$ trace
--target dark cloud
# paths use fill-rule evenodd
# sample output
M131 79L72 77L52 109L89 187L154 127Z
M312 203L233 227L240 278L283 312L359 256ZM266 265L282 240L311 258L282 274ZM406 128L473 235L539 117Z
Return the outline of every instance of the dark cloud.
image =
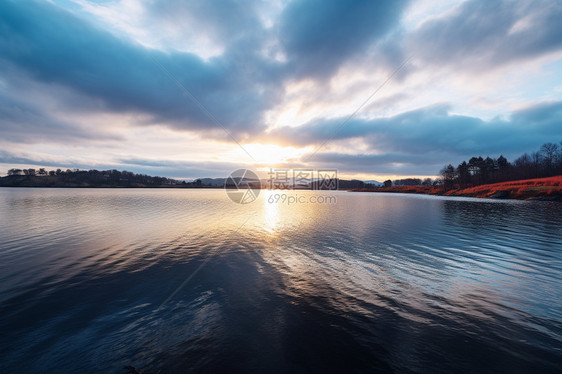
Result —
M112 134L103 129L86 128L55 118L49 113L29 100L25 101L19 100L0 89L0 138L6 141L24 144L63 142L68 144L77 143L85 140L102 141L116 141L123 140L120 136Z
M452 155L436 151L419 155L413 157L409 154L394 153L380 154L354 154L332 153L320 153L311 157L303 157L304 163L312 163L318 168L334 168L346 173L370 174L383 175L436 175L442 166L444 158Z
M543 102L518 111L512 114L512 120L517 123L538 126L543 126L554 131L553 135L555 135L557 128L559 132L561 127L560 119L562 119L562 102L556 101L550 102Z
M19 156L12 154L12 153L0 150L0 164L11 164L16 166L23 165L33 165L44 166L53 164L48 161L46 162L45 160Z
M10 167L18 168L27 167L44 167L48 169L60 168L65 169L67 168L107 170L114 169L131 171L137 173L170 177L183 178L198 178L211 177L215 178L226 177L233 171L241 167L239 164L227 162L212 162L208 161L200 162L189 162L174 160L159 159L157 160L132 157L106 161L103 163L92 163L70 159L62 162L58 159L49 156L25 155L19 155L11 152L0 150L0 164L10 165Z
M371 147L371 152L376 152L393 155L389 162L405 162L396 158L396 154L408 155L409 159L415 159L429 153L440 152L442 161L452 156L468 157L474 155L491 155L503 153L507 155L516 155L523 152L536 150L542 143L562 139L562 127L559 122L562 112L562 101L542 104L512 113L510 119L506 120L495 119L486 121L474 117L451 114L449 106L442 104L406 112L393 117L369 120L365 119L353 119L342 127L345 117L328 120L317 120L296 128L280 128L270 133L266 139L303 146L312 145L319 146L324 143L336 142L348 139L361 138ZM313 157L320 158L321 152Z
M383 37L396 26L400 16L408 1L385 0L377 1L364 0L352 1L320 0L296 0L289 3L283 12L280 24L280 41L298 76L318 77L323 78L331 74L348 59L358 54L364 54L370 44Z
M228 58L205 61L195 55L186 53L166 53L149 50L122 40L81 20L51 4L45 3L3 1L0 5L0 46L4 65L15 66L27 73L31 79L67 87L103 105L103 109L108 111L144 113L152 117L151 123L165 123L180 128L203 130L216 127L198 106L185 97L177 86L158 66L153 59L161 64L206 107L210 108L220 122L230 128L241 132L260 129L263 125L261 119L262 113L275 99L277 86L269 84L263 75L272 72L266 62L253 55L247 55L244 62ZM255 64L262 64L259 70L261 75L256 73Z
M408 48L418 58L437 66L450 65L469 70L487 70L509 63L537 57L562 48L562 21L562 3L558 1L491 1L469 0L462 4L450 14L426 22L410 38Z
M50 3L5 1L0 4L0 47L2 51L0 66L4 69L18 69L27 79L64 87L77 92L82 102L67 104L75 110L81 107L96 106L98 111L144 114L139 124L165 124L176 128L200 131L216 130L217 126L203 110L186 97L176 83L181 84L227 128L241 137L265 130L264 113L282 101L284 81L303 73L314 76L321 71L328 73L353 55L361 52L363 47L384 35L398 19L406 1L369 2L338 2L296 1L289 4L283 14L279 32L290 61L284 64L263 55L263 50L275 35L265 30L259 19L259 2L244 2L228 1L219 7L210 3L165 0L152 3L149 13L154 22L193 23L192 29L201 26L199 32L224 44L225 52L220 56L204 60L194 54L178 52L166 53L148 49L100 29ZM160 67L160 63L179 82L174 82Z
M233 171L238 169L244 166L237 163L229 162L204 161L190 162L174 160L158 159L145 159L134 157L119 159L118 162L126 168L137 172L150 174L159 173L165 176L174 176L184 178L201 178L210 177L214 178L227 177Z
M62 161L59 159L48 156L29 155L31 154L20 155L11 152L0 150L0 164L10 165L9 168L44 167L50 170L58 168L65 169L69 168L72 169L78 168L79 169L96 169L100 170L107 169L115 169L115 164L90 163L78 161L74 159L69 159Z

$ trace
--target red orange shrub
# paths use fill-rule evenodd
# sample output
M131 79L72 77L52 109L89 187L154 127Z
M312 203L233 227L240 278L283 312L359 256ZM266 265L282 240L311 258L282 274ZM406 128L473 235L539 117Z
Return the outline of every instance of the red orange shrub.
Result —
M378 192L412 193L454 196L491 197L523 199L540 198L545 196L562 200L562 174L560 176L505 182L461 188L457 186L453 189L445 190L441 187L429 186L403 186L385 187L370 189L358 189L353 191Z

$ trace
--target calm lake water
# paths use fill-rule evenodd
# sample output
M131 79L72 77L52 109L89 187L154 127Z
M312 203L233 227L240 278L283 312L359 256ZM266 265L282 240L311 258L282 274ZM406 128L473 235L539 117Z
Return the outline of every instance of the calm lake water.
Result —
M312 194L335 195L337 204L269 204L267 190L253 204L234 205L222 190L82 189L5 189L0 189L0 373L122 373L127 364L148 373L205 372L316 372L537 373L560 372L562 363L562 204L549 202L499 201L394 194L294 192L288 194L308 197Z

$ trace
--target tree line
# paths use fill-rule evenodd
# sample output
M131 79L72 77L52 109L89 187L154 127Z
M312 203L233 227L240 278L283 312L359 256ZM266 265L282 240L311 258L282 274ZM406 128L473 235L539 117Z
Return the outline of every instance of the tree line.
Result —
M451 163L439 171L442 178L441 182L447 190L456 186L463 187L525 179L548 177L562 174L562 141L560 145L548 142L542 145L539 150L530 154L526 153L522 155L511 163L501 154L497 159L489 157L484 158L480 156L470 158L468 162L464 161L455 168Z
M44 167L37 170L32 168L26 169L20 169L14 168L7 171L9 175L2 180L3 185L20 185L71 186L119 186L123 187L164 186L203 187L200 179L193 182L186 182L164 177L155 176L151 176L144 174L138 174L128 171L109 170L99 171L98 170L60 169L47 171Z

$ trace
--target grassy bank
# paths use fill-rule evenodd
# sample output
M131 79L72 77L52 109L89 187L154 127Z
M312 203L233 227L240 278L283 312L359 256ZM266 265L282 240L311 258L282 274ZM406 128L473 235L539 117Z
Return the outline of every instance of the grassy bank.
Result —
M524 200L534 199L541 200L551 200L562 201L562 175L560 176L504 182L463 188L459 187L447 190L442 187L428 186L402 186L386 187L366 189L355 189L351 191L364 192L412 193L419 194L424 194L448 196L459 196L485 198L517 199Z

